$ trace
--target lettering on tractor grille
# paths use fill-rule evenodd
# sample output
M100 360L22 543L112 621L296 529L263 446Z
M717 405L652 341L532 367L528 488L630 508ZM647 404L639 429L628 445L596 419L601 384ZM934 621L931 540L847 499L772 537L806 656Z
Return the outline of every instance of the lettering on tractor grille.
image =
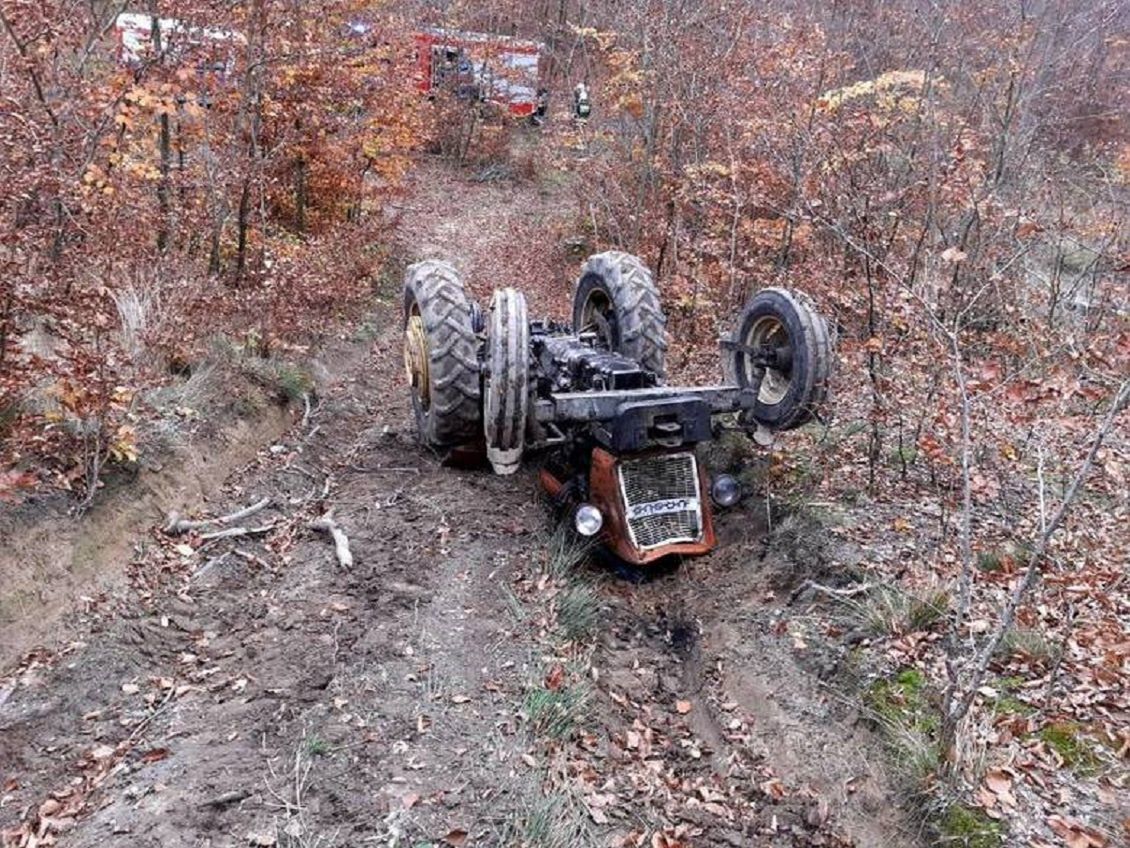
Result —
M702 513L697 463L693 453L674 453L621 461L618 465L618 475L631 540L636 547L643 550L680 542L699 542L702 536Z

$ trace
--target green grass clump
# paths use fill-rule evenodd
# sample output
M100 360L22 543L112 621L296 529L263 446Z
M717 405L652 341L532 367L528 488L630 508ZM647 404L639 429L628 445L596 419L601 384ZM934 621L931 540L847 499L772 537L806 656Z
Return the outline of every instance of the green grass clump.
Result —
M563 686L557 689L550 689L539 686L528 693L525 699L523 710L532 729L537 735L560 739L568 738L582 721L588 710L588 691L576 686Z
M281 395L291 402L299 401L305 395L309 394L314 389L314 381L309 373L292 365L280 364L276 368L274 378L277 388Z
M934 592L924 598L912 597L908 611L908 622L911 632L927 630L946 616L950 608L950 598L949 593L943 590Z
M1006 632L996 652L997 657L1002 659L1013 656L1020 656L1030 661L1045 664L1054 662L1061 648L1051 641L1045 633L1036 629L1020 627L1015 627Z
M522 809L514 811L497 834L497 838L494 844L527 848L571 848L575 846L597 844L589 826L589 815L583 802L569 789L540 796L537 789L531 787Z
M568 576L591 555L595 547L595 542L576 533L572 526L571 520L562 520L546 541L547 559L544 571L554 578L563 578Z
M1002 825L992 819L982 810L959 804L951 804L937 820L934 825L938 838L936 844L948 846L959 846L963 848L997 848L1004 843L1004 834Z
M932 784L941 767L941 758L936 739L939 726L939 716L931 701L929 686L924 674L916 668L905 668L892 677L876 681L864 693L863 699L889 750L892 764L909 795L916 797L925 793Z
M1035 708L1014 696L1005 694L999 697L991 703L993 712L999 715L1015 715L1026 716L1034 714L1036 710Z
M876 636L899 635L927 630L943 619L950 609L950 595L944 590L935 591L924 597L911 594L891 586L880 586L873 591L859 597L848 598L843 601L849 617L868 634Z
M582 581L573 581L559 598L557 609L557 618L563 634L567 640L578 641L586 638L596 630L599 622L600 602L598 594L590 583Z
M324 756L328 755L330 750L329 745L326 741L317 737L310 737L305 741L306 752L312 756Z
M882 724L892 724L910 727L923 733L933 734L938 728L938 713L931 708L928 695L928 685L924 674L916 668L907 668L898 672L895 676L877 681L868 689L864 696L865 703L876 715Z
M992 700L990 707L996 715L1015 715L1028 716L1037 712L1036 708L1017 697L1015 693L1025 684L1025 678L1017 676L1007 676L999 679L995 687L1000 693Z
M999 551L994 550L992 551L981 551L977 553L976 560L976 566L981 572L988 573L993 573L1001 571L1004 566L1004 559Z
M1056 752L1068 768L1084 773L1093 773L1099 767L1099 759L1084 735L1082 727L1074 722L1062 721L1052 723L1042 728L1036 735L1048 746Z

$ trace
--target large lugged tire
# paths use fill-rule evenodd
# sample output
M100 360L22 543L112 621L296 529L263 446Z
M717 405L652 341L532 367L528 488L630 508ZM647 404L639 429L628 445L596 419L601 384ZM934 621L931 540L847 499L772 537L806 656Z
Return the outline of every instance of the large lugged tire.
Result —
M455 447L477 440L481 435L481 379L478 351L479 344L473 327L472 308L457 272L449 263L426 261L409 266L404 282L405 360L419 437L423 443L436 448Z
M757 377L752 355L754 349L768 346L780 352L779 366L766 368L752 417L768 429L777 431L794 429L818 417L827 397L832 365L832 345L827 325L804 294L781 288L768 288L760 291L748 302L739 319L726 365L728 373L742 387L750 387Z
M597 332L608 349L635 360L662 380L665 375L666 321L660 302L659 293L650 272L640 259L627 253L612 251L589 257L575 288L573 302L573 332Z
M510 287L495 291L491 304L488 328L487 358L489 369L484 388L484 431L488 459L497 475L508 475L517 471L524 450L529 390L529 325L526 301L521 293Z

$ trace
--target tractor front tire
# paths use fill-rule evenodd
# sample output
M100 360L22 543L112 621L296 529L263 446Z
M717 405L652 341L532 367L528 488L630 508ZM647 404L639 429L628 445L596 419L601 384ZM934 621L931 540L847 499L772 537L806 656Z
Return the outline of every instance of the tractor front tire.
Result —
M733 344L726 367L727 374L743 388L750 387L756 382L756 368L751 351L760 347L768 347L787 352L780 367L767 368L758 387L758 398L751 415L756 422L773 431L795 429L817 418L827 398L833 358L831 339L827 325L806 296L799 292L782 288L768 288L760 291L749 301L741 314L731 340Z
M517 471L524 451L529 394L529 324L526 300L520 292L512 288L495 290L491 303L488 327L487 359L489 367L484 390L484 431L488 459L496 474L509 475Z
M407 268L404 287L405 362L419 437L424 444L437 449L458 447L480 439L482 434L481 377L472 305L465 293L461 278L451 265L436 261L424 261Z
M667 348L666 323L658 291L650 272L638 257L617 250L591 256L587 261L575 288L573 302L573 332L596 332L609 350L634 360L657 376L662 383L665 373L665 357Z

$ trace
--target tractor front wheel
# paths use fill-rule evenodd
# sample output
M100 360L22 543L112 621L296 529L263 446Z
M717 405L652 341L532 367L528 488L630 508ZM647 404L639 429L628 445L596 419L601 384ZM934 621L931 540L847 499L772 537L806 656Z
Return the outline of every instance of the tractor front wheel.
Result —
M404 358L419 437L424 444L439 449L461 446L481 438L481 381L477 339L474 327L473 310L458 273L446 262L427 261L411 265L406 272L404 288L405 341Z
M728 344L727 371L742 388L757 386L757 401L752 414L754 420L770 430L778 431L794 429L816 418L826 399L832 364L832 346L826 323L803 294L783 288L768 288L760 291L746 305Z
M496 474L509 475L518 470L525 444L529 387L529 325L526 301L521 293L510 287L494 291L488 320L487 371L484 392L484 430L488 458Z

